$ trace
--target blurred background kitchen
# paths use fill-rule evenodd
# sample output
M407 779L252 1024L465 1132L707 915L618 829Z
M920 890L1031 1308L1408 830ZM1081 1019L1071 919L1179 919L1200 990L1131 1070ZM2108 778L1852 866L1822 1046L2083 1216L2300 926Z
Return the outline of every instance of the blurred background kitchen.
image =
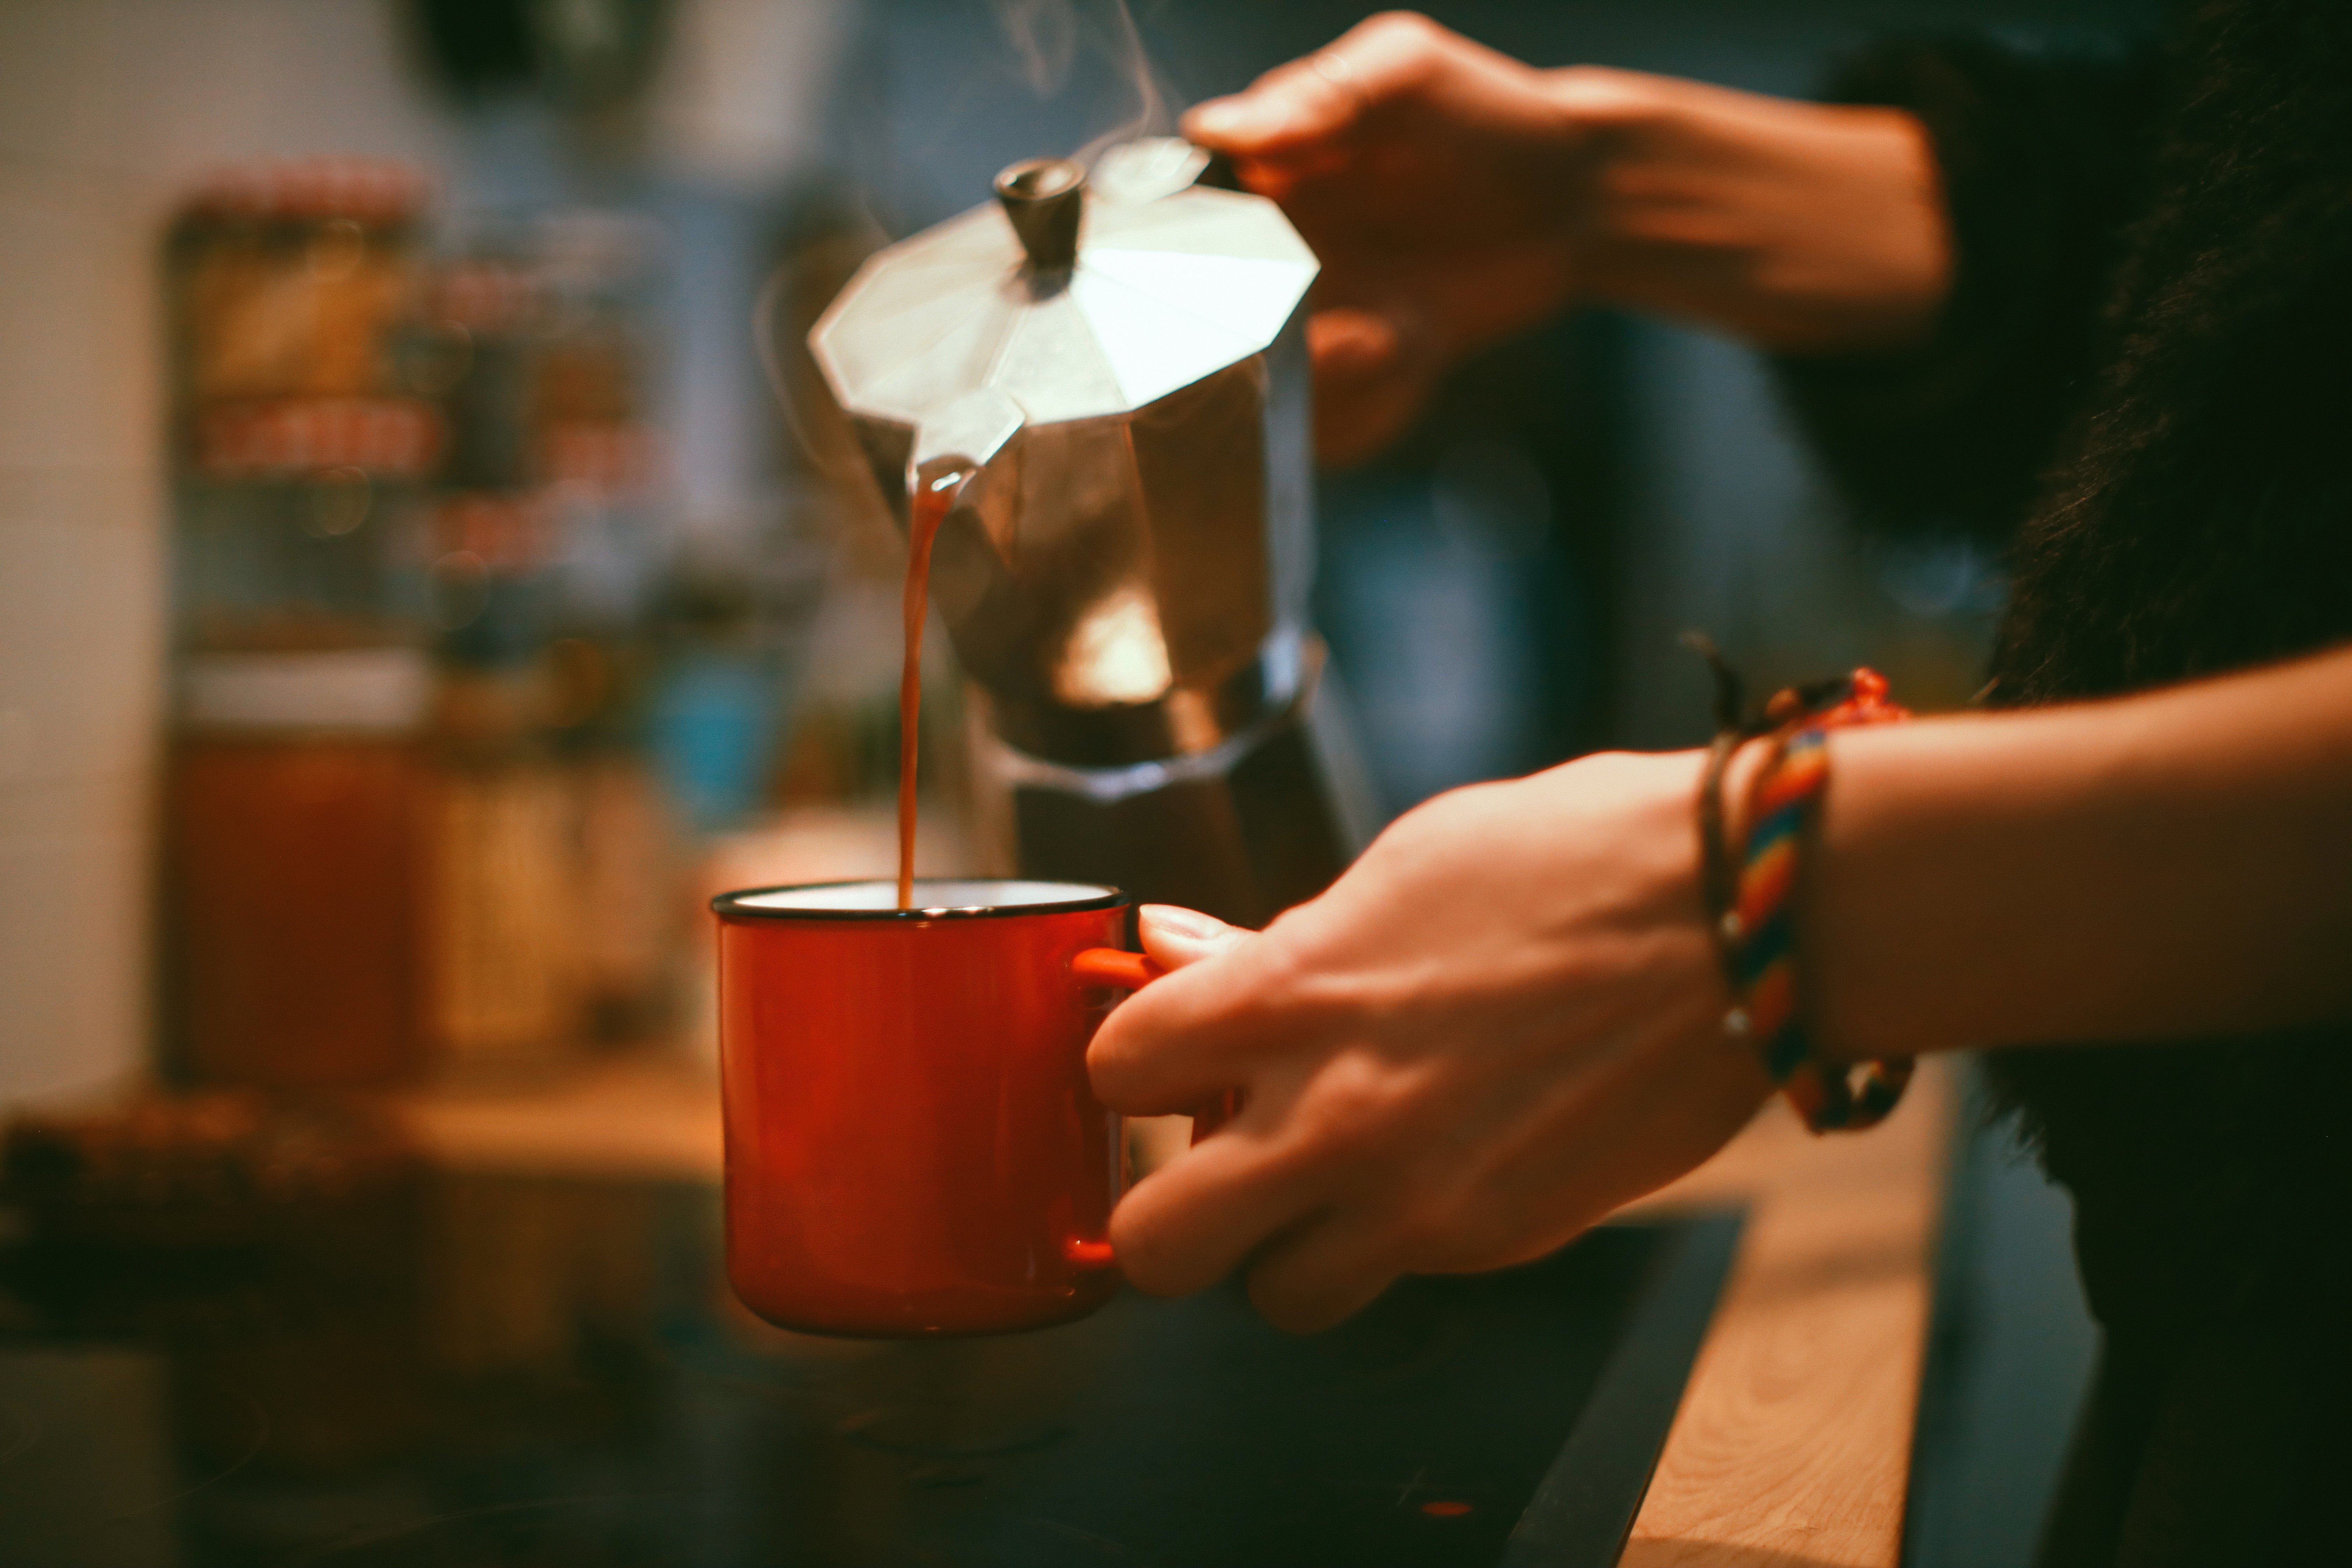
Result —
M773 395L752 324L761 303L788 343L871 250L983 200L1000 166L1124 132L1169 132L1180 110L1328 40L1361 13L1328 0L0 0L0 1108L69 1102L142 1081L278 1088L397 1085L495 1100L623 1059L707 1073L711 1052L702 900L723 886L887 872L899 555L872 508L812 457L788 354ZM1601 746L1690 744L1706 731L1705 681L1675 634L1703 626L1766 681L1872 660L1923 708L1966 700L2002 592L1998 565L1960 540L1895 548L1849 532L1745 350L1660 323L1587 315L1499 348L1460 371L1416 431L1374 463L1319 477L1315 619L1330 644L1375 820L1455 784L1526 771ZM1840 47L1877 32L1969 26L2090 47L2154 22L2155 0L1559 0L1432 6L1449 26L1539 64L1587 59L1801 94ZM2070 1406L2085 1345L2057 1210L2014 1162L1988 1148L1963 1172L1978 1224L2011 1258L1986 1321L2011 1311L2042 1399ZM941 651L926 720L928 868L983 864L951 663Z
M1357 16L1348 5L923 0L0 0L0 1100L97 1087L151 1068L208 1080L499 1079L583 1050L696 1045L693 910L713 883L883 870L878 812L895 750L895 541L811 456L763 378L752 322L762 288L789 342L871 249L981 201L1002 164L1131 132L1167 132L1180 110L1329 38ZM1997 566L1961 542L1895 550L1847 533L1744 352L1656 323L1591 316L1506 346L1464 370L1414 434L1371 465L1321 476L1316 619L1332 645L1379 816L1461 782L1523 771L1606 744L1684 744L1701 734L1703 683L1674 634L1704 626L1768 679L1872 658L1928 705L1964 699L2001 591ZM2149 18L2125 4L1561 4L1441 7L1450 25L1538 62L1586 58L1801 93L1842 44L1886 29L1986 25L2092 44ZM943 868L981 856L957 810L953 679L941 676L931 847Z

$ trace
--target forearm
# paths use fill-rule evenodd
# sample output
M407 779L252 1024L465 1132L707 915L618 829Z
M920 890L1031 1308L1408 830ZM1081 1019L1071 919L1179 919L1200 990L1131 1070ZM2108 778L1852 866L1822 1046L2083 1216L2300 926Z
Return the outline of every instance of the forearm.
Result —
M1932 153L1916 119L1897 110L1814 105L1639 73L1580 67L1551 73L1568 122L1592 142L1595 175L1576 283L1584 297L1697 321L1774 349L1811 353L1873 352L1906 347L1928 335L1951 282L1950 247Z
M1827 1049L1858 1057L1978 1045L2164 1038L2293 1026L2352 1016L2352 659L2344 652L2114 702L1841 732L1802 898L1805 961L1818 1029Z

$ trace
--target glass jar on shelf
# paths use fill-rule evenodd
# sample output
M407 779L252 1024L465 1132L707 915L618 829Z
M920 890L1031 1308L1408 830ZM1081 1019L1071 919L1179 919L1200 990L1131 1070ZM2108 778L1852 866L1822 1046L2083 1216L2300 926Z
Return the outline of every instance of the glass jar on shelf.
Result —
M432 686L417 529L444 441L440 412L412 372L427 184L406 165L336 159L271 163L233 171L203 185L180 210L164 251L173 352L174 695L166 791L165 945L174 1066L199 1080L291 1089L347 1087L410 1078L419 1067L413 1004L415 808Z
M264 404L314 405L326 401L374 405L377 413L407 400L395 361L395 331L413 314L430 185L421 170L396 162L329 157L264 162L225 171L201 185L182 204L166 242L175 351L173 384L184 430L202 444L223 412L254 412ZM257 426L230 418L219 430L252 437Z
M196 1080L289 1089L351 1087L406 1079L419 1067L412 1004L416 798L423 779L419 742L430 696L429 668L419 648L381 647L204 653L184 661L167 792L167 940L179 1066Z

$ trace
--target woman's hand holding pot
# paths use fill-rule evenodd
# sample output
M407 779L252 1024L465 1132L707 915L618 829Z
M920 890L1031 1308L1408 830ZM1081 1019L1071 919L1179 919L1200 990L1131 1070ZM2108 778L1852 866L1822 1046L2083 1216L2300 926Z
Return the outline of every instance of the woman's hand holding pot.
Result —
M1904 349L1928 335L1949 289L1950 247L1934 156L1917 120L1898 110L1799 102L1594 65L1537 69L1412 14L1392 12L1367 20L1317 53L1272 70L1242 93L1200 105L1183 121L1187 136L1232 158L1244 185L1279 202L1324 264L1307 334L1315 369L1318 447L1326 462L1370 458L1410 426L1444 374L1465 356L1585 300L1621 304L1698 321L1776 349L1816 354Z

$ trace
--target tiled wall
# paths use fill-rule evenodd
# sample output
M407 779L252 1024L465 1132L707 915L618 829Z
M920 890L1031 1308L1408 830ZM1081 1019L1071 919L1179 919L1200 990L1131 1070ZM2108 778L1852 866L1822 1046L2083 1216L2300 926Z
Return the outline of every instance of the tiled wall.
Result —
M406 82L392 5L383 0L0 0L0 1101L91 1087L135 1071L144 1058L152 1005L150 907L155 747L163 700L165 555L156 244L172 196L197 169L260 153L337 151L430 157L438 149L436 118Z

